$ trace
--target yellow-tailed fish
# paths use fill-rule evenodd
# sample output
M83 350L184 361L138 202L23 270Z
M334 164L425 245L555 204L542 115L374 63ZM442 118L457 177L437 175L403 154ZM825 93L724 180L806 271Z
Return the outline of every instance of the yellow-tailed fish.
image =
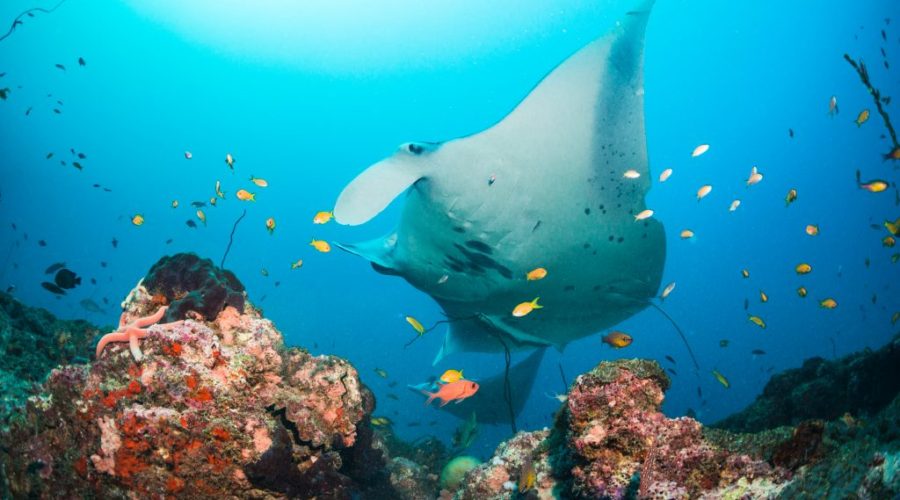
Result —
M707 144L703 144L699 145L692 151L691 156L693 157L697 157L705 153L709 150L710 146Z
M750 275L749 270L745 269L742 269L741 272L742 277L746 279L747 277L748 279Z
M894 237L889 235L887 236L886 236L882 239L882 243L883 247L887 247L890 248L894 247L896 242Z
M804 298L806 297L808 293L806 288L802 286L801 286L797 288L797 293L799 297Z
M373 426L378 427L384 427L393 425L393 423L388 417L378 416L374 416L370 418L370 422Z
M664 182L669 179L673 172L672 168L668 168L664 170L660 174L659 178L659 182Z
M689 239L693 237L694 236L694 232L690 229L686 229L681 231L680 236L683 239Z
M405 319L413 328L419 335L425 334L425 329L423 325L415 318L411 316L406 316Z
M446 384L455 382L464 378L462 370L447 369L440 377L440 381Z
M529 302L523 302L519 304L513 309L512 314L515 317L522 317L527 315L534 310L543 308L544 307L538 304L539 296L533 300Z
M764 291L760 290L759 294L761 303L765 303L768 302L768 297L766 293Z
M749 315L748 320L756 325L761 328L764 329L766 328L766 324L763 319L758 316L753 315Z
M854 121L855 124L859 127L867 121L868 121L870 115L870 111L868 109L864 109L859 113L857 117Z
M135 214L131 219L132 224L136 226L140 226L144 224L144 219L143 215L139 214Z
M310 243L316 250L322 253L327 253L331 251L330 245L327 241L313 239Z
M243 189L241 189L236 192L236 196L239 200L244 201L255 201L255 194L249 192Z
M252 182L259 187L263 188L268 187L268 183L265 179L259 178L256 177L251 175L249 179Z
M707 196L712 190L712 186L710 185L703 185L698 189L697 194L697 199L698 201Z
M832 298L828 298L821 300L819 303L820 307L827 309L835 309L838 305L836 300Z
M799 263L795 268L795 272L800 275L808 274L812 271L812 267L809 264L805 263Z
M634 216L636 222L637 221L638 221L646 219L651 217L654 213L654 211L650 209L645 209Z
M894 221L885 220L883 224L890 234L894 236L900 236L900 216Z
M806 226L805 231L807 235L812 236L817 236L819 233L819 229L818 225L815 225L811 224Z
M518 493L522 495L534 489L536 481L536 472L531 457L527 456L524 461L519 473L519 477L517 484Z
M788 192L785 198L786 207L795 201L796 201L798 194L797 190L792 188Z
M303 261L302 259L298 259L297 261L291 264L291 268L292 270L301 268L303 265Z
M226 156L225 161L228 167L233 171L234 169L233 165L234 165L235 160L232 155L231 153L227 153Z
M895 146L891 151L887 153L882 155L884 161L891 160L900 160L900 146Z
M217 204L217 198L215 197L211 197L209 201L210 205L215 207Z
M215 193L217 197L222 198L224 199L225 197L224 193L221 189L221 183L218 179L215 184Z
M197 218L205 225L206 225L206 216L202 209L197 209L196 214Z
M541 280L547 276L547 269L539 267L529 271L526 275L526 280L531 281Z
M321 211L316 213L313 219L313 224L324 224L330 221L333 217L333 211Z
M716 370L712 370L712 373L716 380L727 389L731 388L730 387L730 384L727 378L719 372Z

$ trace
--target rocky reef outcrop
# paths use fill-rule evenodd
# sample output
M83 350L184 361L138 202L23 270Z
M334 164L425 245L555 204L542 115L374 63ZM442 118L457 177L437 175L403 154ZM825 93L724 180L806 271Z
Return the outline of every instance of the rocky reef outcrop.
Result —
M174 322L149 326L141 342L142 361L136 362L126 343L110 343L92 364L59 367L51 372L39 395L31 397L1 438L5 445L0 452L3 474L3 497L160 497L170 495L185 497L241 497L245 498L312 497L345 498L391 488L384 455L367 422L375 401L351 364L335 356L313 356L299 348L285 348L280 332L245 301L243 313L228 304L210 322L190 312ZM163 306L158 296L139 285L124 304L127 318L147 317Z

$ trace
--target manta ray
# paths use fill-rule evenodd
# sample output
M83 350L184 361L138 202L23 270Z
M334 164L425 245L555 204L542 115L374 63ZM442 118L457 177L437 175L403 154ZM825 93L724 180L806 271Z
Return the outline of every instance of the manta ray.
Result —
M368 259L377 272L404 277L410 284L434 298L448 316L449 328L435 362L452 353L469 351L488 352L554 346L561 349L568 343L610 327L646 308L658 291L667 250L663 226L656 219L636 217L646 209L645 197L650 185L643 107L642 63L645 26L653 2L644 0L608 33L575 52L544 77L510 113L485 131L443 142L412 142L401 145L393 155L370 166L344 188L334 207L335 220L344 225L360 225L372 219L405 191L407 195L399 224L387 236L359 244L337 244L343 249ZM518 304L538 298L541 308L519 318L510 314ZM543 280L527 280L526 273L541 266L548 272Z

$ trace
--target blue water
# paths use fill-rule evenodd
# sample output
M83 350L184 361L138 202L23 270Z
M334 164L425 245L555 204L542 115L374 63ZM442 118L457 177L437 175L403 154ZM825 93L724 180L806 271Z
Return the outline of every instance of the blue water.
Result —
M246 284L250 298L284 332L287 342L350 359L379 398L376 414L390 416L405 439L432 433L448 441L459 420L422 405L422 398L401 388L453 367L476 379L502 370L502 355L454 356L435 368L430 365L444 333L438 328L404 350L414 333L403 319L410 314L427 324L443 318L436 304L402 280L374 273L366 262L341 251L318 254L308 244L312 238L352 242L383 235L397 222L402 199L371 223L355 228L310 223L315 212L330 209L345 183L408 140L438 141L476 132L499 120L558 62L611 27L628 2L596 1L391 2L309 1L213 2L68 0L52 14L35 14L0 44L0 87L12 89L0 108L0 284L28 305L45 307L59 316L112 325L117 319L117 305L159 256L185 250L220 261L235 219L247 208L226 264ZM871 98L841 54L864 59L881 94L900 97L900 13L893 1L775 2L659 1L649 21L645 57L646 123L652 177L673 167L671 180L653 186L646 201L666 227L668 250L663 283L678 282L664 307L686 332L702 366L696 375L673 328L654 309L646 310L616 327L636 338L632 346L614 352L594 335L547 354L518 425L527 430L549 425L558 402L545 396L565 391L558 371L561 364L569 380L602 360L620 357L677 358L677 373L664 408L672 416L694 409L703 422L712 422L746 406L760 391L772 372L795 366L810 356L832 357L885 343L896 330L889 318L900 307L894 249L881 247L886 231L869 227L900 215L895 187L877 195L856 188L854 172L895 182L898 165L880 160L891 146ZM86 282L62 299L40 288L45 267L62 260ZM228 198L205 210L208 223L192 230L184 222L195 217L190 201L208 201L219 179ZM484 426L471 452L485 456L509 433L508 425ZM0 27L33 4L17 0L0 4ZM743 300L769 324L764 331L748 322ZM84 311L79 300L109 301L102 315ZM765 180L749 189L744 184L752 166L757 164ZM72 168L69 147L86 154L83 172ZM242 203L233 197L240 187L256 193L257 203ZM852 121L863 108L873 109L869 122L858 128ZM709 373L714 368L729 377L732 387L725 390ZM800 261L812 264L813 274L800 278L792 270ZM790 187L799 190L799 200L787 208L783 200ZM827 113L830 96L838 97L840 113L831 119ZM691 150L704 142L712 146L706 155L691 159ZM271 187L258 189L247 180L252 175L267 179ZM698 203L695 190L708 183L713 193ZM817 306L827 296L840 304L830 312ZM815 239L804 234L807 223L821 226ZM691 242L678 238L685 227L697 233ZM234 174L224 164L226 152L236 159ZM277 219L273 236L264 227L268 216ZM147 220L140 228L129 222L137 212ZM801 283L810 290L805 300L794 293ZM727 210L734 197L743 201L736 213ZM882 66L881 46L895 66ZM303 258L303 269L290 270L290 263ZM387 370L389 379L377 377L375 367ZM771 299L760 304L760 289Z

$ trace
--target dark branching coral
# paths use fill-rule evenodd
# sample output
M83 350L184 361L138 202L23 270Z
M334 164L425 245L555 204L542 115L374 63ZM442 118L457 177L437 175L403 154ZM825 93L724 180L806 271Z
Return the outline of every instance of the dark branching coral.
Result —
M188 318L187 311L196 311L205 321L212 321L227 306L231 306L243 313L245 300L244 287L233 273L215 266L210 259L202 259L194 253L181 253L171 256L163 257L150 270L142 283L153 296L164 296L169 308L163 321L167 322Z

